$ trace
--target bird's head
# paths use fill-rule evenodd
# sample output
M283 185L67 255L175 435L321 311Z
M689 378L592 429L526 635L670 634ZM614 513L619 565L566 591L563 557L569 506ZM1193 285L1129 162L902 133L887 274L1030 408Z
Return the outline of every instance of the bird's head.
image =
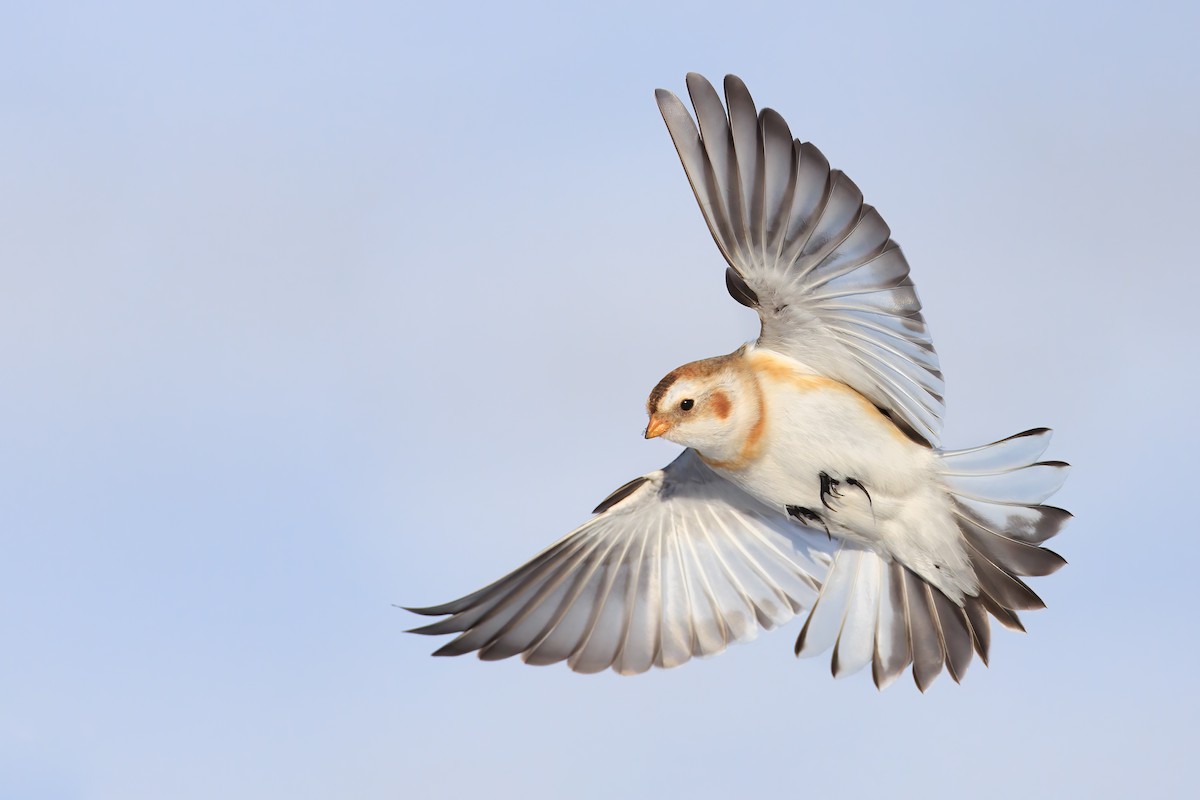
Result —
M694 448L709 457L720 460L732 448L740 447L740 440L757 419L760 411L756 385L739 350L733 354L690 363L675 369L662 379L650 394L647 404L649 420L645 433L646 438L662 437L684 446Z

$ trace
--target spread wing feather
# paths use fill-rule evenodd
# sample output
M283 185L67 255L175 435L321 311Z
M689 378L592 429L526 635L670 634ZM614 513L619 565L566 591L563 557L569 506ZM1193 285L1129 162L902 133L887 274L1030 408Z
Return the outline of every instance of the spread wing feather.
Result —
M831 557L827 538L756 501L705 466L689 449L667 467L624 485L598 506L599 514L521 567L487 587L450 603L411 611L446 618L414 630L426 634L459 634L435 653L452 656L477 651L483 660L497 660L520 654L527 663L548 664L565 660L573 671L596 672L609 668L623 674L643 673L652 666L673 667L697 656L719 653L731 642L754 638L759 627L773 628L812 604Z

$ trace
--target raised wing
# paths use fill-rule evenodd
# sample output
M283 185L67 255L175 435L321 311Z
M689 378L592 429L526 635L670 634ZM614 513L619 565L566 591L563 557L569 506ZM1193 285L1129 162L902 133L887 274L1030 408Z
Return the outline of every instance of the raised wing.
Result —
M483 660L497 660L520 654L525 662L538 665L564 661L577 672L598 672L610 667L623 675L644 672L652 666L673 667L692 658L722 652L730 641L753 639L759 626L771 629L813 603L834 546L825 537L764 506L710 470L690 449L666 467L624 485L598 506L596 516L503 579L458 600L439 606L409 610L426 615L450 615L444 619L413 631L425 634L460 634L434 655L461 655L475 650Z
M911 435L935 447L939 442L943 411L943 380L905 258L876 210L863 202L861 191L841 171L833 170L815 145L794 140L784 119L770 108L758 113L744 83L732 74L724 79L728 115L714 88L694 72L686 77L699 128L679 98L664 89L656 92L657 101L711 233L730 267L725 274L729 291L736 300L758 311L763 327L758 345L793 357L818 372L852 386L878 406Z

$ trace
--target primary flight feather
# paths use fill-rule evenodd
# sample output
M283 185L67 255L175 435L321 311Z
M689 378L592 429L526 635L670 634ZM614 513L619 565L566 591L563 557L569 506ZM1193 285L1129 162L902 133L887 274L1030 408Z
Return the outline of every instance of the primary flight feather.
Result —
M1042 546L1071 516L1043 502L1063 484L1068 466L1039 459L1049 443L1048 429L1035 429L967 451L941 450L942 376L905 258L876 209L864 204L860 190L812 145L795 139L779 113L757 109L741 79L726 76L725 105L703 76L686 76L696 119L674 94L658 89L657 102L708 226L727 263L726 284L735 300L758 311L763 329L758 339L731 353L686 364L670 372L649 394L646 438L662 436L687 448L671 464L615 490L583 525L507 576L457 601L411 611L445 618L415 630L425 634L457 634L437 655L476 653L486 661L519 655L530 664L565 662L575 671L632 674L712 654L808 611L794 650L803 656L831 650L835 677L870 666L876 686L885 687L909 667L922 692L944 668L959 682L975 654L988 661L991 616L1008 628L1022 629L1016 612L1044 606L1020 577L1048 575L1066 562Z

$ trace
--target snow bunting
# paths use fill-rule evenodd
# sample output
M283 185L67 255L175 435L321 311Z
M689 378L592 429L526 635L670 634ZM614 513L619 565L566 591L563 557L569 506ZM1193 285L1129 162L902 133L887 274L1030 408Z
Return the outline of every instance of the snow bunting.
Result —
M989 614L1008 628L1023 629L1016 612L1044 606L1020 576L1047 576L1066 562L1042 545L1070 518L1069 512L1041 504L1063 484L1068 465L1039 459L1049 443L1049 429L1034 429L985 446L949 452L940 448L943 381L905 258L881 217L813 145L795 140L781 115L767 108L758 113L743 82L732 75L725 79L726 106L703 76L686 77L696 121L675 94L659 89L657 102L707 224L728 265L725 275L729 294L761 316L762 335L732 353L687 364L669 373L649 394L646 438L663 437L687 448L667 467L629 482L602 501L588 521L508 576L457 601L411 611L445 618L415 630L424 634L459 634L435 655L477 653L487 661L518 655L532 665L565 661L575 671L633 674L714 653L809 610L794 650L808 656L832 649L832 672L838 677L871 665L875 684L883 688L909 667L923 692L944 667L959 682L976 652L986 664L990 645Z

